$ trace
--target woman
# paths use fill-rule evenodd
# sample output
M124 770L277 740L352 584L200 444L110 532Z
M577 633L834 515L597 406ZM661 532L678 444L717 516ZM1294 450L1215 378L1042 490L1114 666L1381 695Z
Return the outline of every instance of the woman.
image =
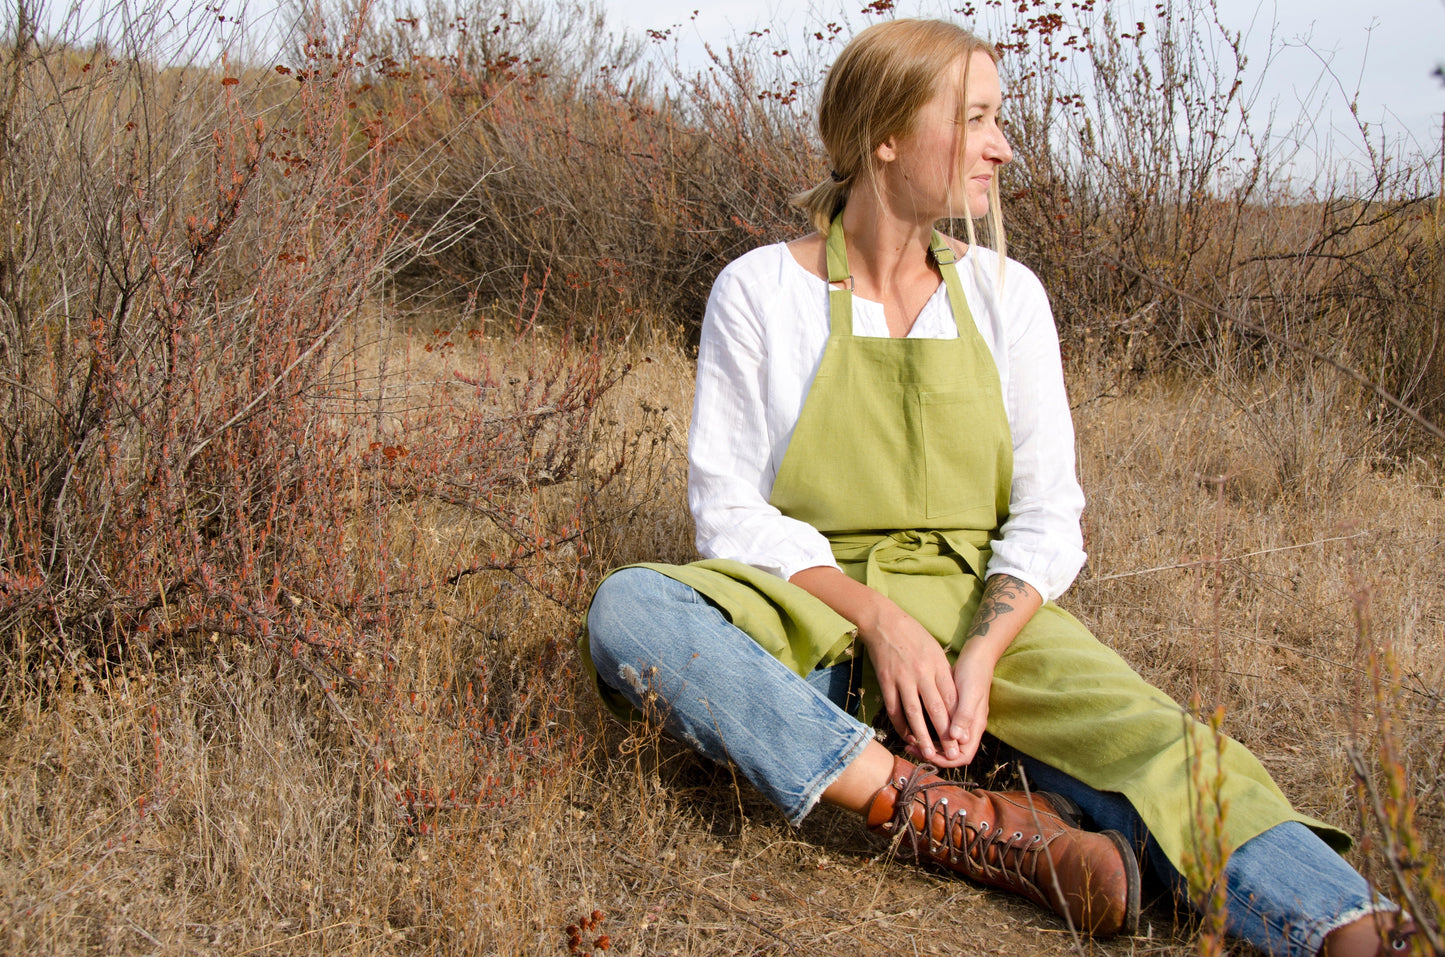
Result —
M994 48L948 22L895 20L864 30L830 69L820 107L820 130L834 167L829 181L798 198L818 232L741 256L718 276L703 324L690 450L689 495L704 561L685 566L643 565L620 570L602 583L589 612L586 654L604 698L617 710L658 708L672 734L716 760L729 760L796 825L819 799L858 812L876 832L901 836L901 851L1031 898L1089 934L1131 933L1138 923L1140 858L1185 900L1200 899L1181 874L1198 813L1190 770L1214 750L1214 739L1053 603L1083 565L1072 433L1053 321L1037 278L996 252L937 235L938 220L989 217L999 239L998 169L1012 157L999 123L1001 93ZM1276 954L1374 954L1401 943L1403 922L1331 848L1349 844L1345 834L1294 812L1262 767L1241 745L1227 741L1221 765L1230 931ZM1039 792L988 792L945 781L935 771L970 764L986 731L1016 753ZM888 752L868 725L881 706L917 764Z

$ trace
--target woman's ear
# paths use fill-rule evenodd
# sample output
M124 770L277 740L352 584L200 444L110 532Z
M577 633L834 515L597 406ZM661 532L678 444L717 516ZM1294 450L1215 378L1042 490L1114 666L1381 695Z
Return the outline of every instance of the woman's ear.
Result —
M889 163L895 161L898 155L896 142L892 137L876 146L873 152L876 159L882 163Z

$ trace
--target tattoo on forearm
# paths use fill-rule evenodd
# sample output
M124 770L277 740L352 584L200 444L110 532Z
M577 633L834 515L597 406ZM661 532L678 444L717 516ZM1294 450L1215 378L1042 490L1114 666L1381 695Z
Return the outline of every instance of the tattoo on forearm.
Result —
M982 598L969 630L969 637L981 637L987 635L992 624L1001 617L1014 611L1016 607L1013 603L1026 596L1028 587L1024 582L1006 573L988 578Z

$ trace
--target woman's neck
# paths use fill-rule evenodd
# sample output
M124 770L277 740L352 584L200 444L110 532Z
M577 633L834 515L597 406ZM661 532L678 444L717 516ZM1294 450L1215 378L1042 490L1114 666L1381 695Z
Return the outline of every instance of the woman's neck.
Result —
M931 270L928 252L933 230L932 222L922 222L893 215L865 182L851 192L843 214L843 226L847 240L851 268L856 280L862 273L870 279L886 283L889 277L916 277L925 270Z
M856 294L883 304L890 331L895 336L906 335L923 306L933 294L941 278L928 253L933 231L932 224L894 215L880 202L877 194L865 183L852 191L843 213L843 223L850 269Z

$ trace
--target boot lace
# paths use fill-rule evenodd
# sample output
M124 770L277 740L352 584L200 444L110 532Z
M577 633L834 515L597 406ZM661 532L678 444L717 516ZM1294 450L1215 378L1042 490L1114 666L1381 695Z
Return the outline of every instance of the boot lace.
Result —
M982 819L969 823L967 807L951 807L947 796L934 793L938 788L963 790L963 786L935 777L937 768L921 763L898 788L892 824L900 834L907 834L915 858L920 857L920 842L925 845L928 858L962 870L966 874L981 882L1014 886L1042 894L1034 874L1044 839L1037 831L1029 836L1018 830L1008 835L1001 823L995 826ZM911 812L916 801L924 812L922 829L913 826ZM932 825L936 814L942 817L943 837L941 841L934 838Z

